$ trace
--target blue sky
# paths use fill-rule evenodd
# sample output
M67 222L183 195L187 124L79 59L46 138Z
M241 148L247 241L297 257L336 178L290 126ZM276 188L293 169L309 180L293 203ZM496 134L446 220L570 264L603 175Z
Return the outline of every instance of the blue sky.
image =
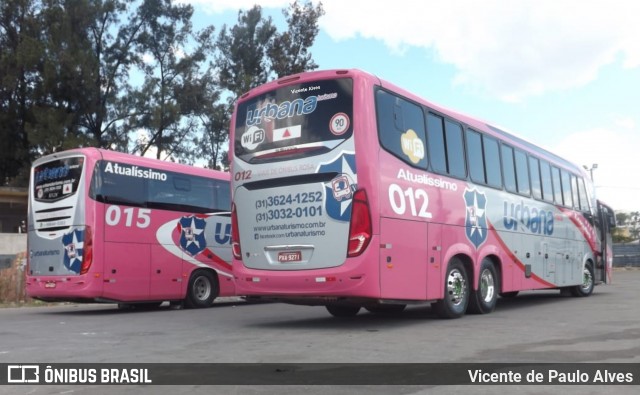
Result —
M586 1L564 0L511 1L507 0L460 1L404 0L385 1L367 0L323 0L325 14L320 21L320 33L311 51L319 68L360 68L403 87L431 101L495 124L582 165L599 165L593 172L598 196L617 210L640 211L640 43L639 2L631 0ZM218 31L225 22L229 27L236 23L238 10L250 8L257 1L245 0L179 0L195 7L194 26L198 28L213 24ZM284 28L281 10L288 6L289 0L259 0L264 12Z

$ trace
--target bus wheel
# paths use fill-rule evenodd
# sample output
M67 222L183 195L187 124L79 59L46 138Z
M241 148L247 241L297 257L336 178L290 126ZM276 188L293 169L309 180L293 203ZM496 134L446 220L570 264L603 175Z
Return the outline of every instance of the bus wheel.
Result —
M197 270L192 273L188 286L187 295L185 302L187 306L193 308L199 308L211 306L218 295L219 291L217 280L211 272L207 270Z
M433 306L437 314L442 318L458 318L465 314L469 301L469 286L466 271L462 263L459 259L454 258L450 262L447 268L444 287L445 289L444 298L435 302Z
M345 305L335 304L330 304L325 306L330 314L336 317L352 317L358 314L361 308L358 306Z
M583 272L583 279L582 284L578 285L574 287L570 288L572 295L579 297L585 297L591 295L593 291L594 287L594 271L591 262L587 262L584 267Z
M391 315L394 314L398 314L404 311L407 305L404 304L381 304L377 305L365 306L366 310L372 313L379 314L387 314Z
M471 295L468 308L470 313L477 314L486 314L492 312L495 308L497 300L497 296L498 282L494 265L490 260L484 259L481 264L480 271L478 289L475 291L471 291Z

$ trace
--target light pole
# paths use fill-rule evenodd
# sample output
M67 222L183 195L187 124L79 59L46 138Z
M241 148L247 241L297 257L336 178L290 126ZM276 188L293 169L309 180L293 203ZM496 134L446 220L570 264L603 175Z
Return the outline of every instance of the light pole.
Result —
M594 170L598 168L598 164L595 163L591 165L591 167L584 165L583 166L584 169L590 172L590 177L592 181L593 182L594 182L593 171Z

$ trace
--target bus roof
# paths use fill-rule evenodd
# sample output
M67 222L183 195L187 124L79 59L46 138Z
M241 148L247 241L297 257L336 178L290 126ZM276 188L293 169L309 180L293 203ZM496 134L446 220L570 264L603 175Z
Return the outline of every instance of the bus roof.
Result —
M91 147L86 147L67 150L43 156L35 161L34 165L57 158L66 157L73 155L81 154L96 160L106 159L125 162L130 164L147 166L169 171L174 171L207 177L211 177L223 180L229 180L230 176L228 172L219 171L210 169L183 164L134 155L106 149Z

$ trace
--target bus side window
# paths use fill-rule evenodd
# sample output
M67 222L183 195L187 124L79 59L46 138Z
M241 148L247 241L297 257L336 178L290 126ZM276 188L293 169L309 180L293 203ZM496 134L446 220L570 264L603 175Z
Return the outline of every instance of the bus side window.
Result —
M542 199L542 186L541 182L539 161L536 157L529 156L529 167L531 179L531 185L532 193L534 198L540 200Z
M573 207L573 201L571 183L571 178L569 173L565 170L561 170L562 195L563 197L565 207Z
M507 191L512 192L517 192L515 166L513 154L513 149L509 146L503 144L501 148L502 148L502 164L503 168L504 184Z
M553 197L553 189L552 184L551 169L550 165L547 161L543 160L540 163L540 169L542 185L542 189L543 199L549 202L553 202L554 198Z
M552 179L553 185L554 199L555 203L562 205L564 204L563 199L562 185L561 180L560 171L555 165L552 169Z
M518 193L526 196L530 196L531 192L530 185L528 165L526 154L518 149L514 150L515 156L515 163L516 173L517 187Z
M382 147L403 161L413 166L425 169L427 168L426 141L423 108L411 102L382 90L378 90L376 94L376 104L379 139Z
M591 208L589 204L589 200L587 194L585 185L584 180L585 179L581 177L579 178L578 179L578 187L579 193L580 207L583 212L591 212Z

